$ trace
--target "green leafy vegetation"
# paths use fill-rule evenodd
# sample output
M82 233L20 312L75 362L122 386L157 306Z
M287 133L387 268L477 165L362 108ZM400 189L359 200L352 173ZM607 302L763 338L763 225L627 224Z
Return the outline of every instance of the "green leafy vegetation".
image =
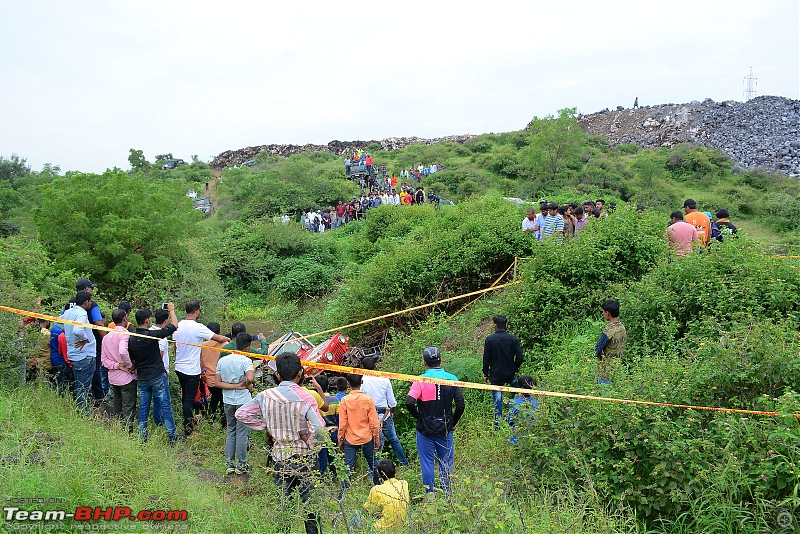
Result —
M486 295L461 312L466 299L348 330L352 344L386 342L381 370L420 374L422 348L433 345L442 348L446 369L467 381L482 382L481 350L495 313L506 313L527 354L522 371L535 376L542 390L696 406L779 412L775 417L545 397L520 446L508 444L508 431L491 432L491 395L481 390L467 390L467 413L457 433L456 491L452 497L414 505L409 533L435 530L511 532L754 532L777 531L776 515L797 510L799 444L798 407L800 302L800 277L795 259L774 257L771 245L790 252L800 241L798 180L754 171L734 174L732 162L716 150L690 145L652 150L625 144L612 149L604 138L583 134L571 108L553 117L534 118L530 130L482 135L464 144L413 145L391 153L369 146L375 160L394 172L433 162L445 166L420 184L457 203L453 206L383 207L370 210L366 219L320 235L302 230L296 222L301 210L329 208L361 192L359 186L345 179L342 160L328 153L307 153L284 159L259 153L254 166L223 170L218 184L209 166L197 160L161 171L170 154L159 154L151 164L140 150L130 149L131 172L113 170L100 175L66 172L50 165L34 172L21 157L0 158L0 236L0 304L29 309L42 297L42 312L57 314L82 275L99 284L98 299L107 314L122 297L143 306L201 298L205 320L256 321L308 334L487 287L517 258L517 285ZM11 494L117 501L122 487L129 506L190 509L193 531L243 531L283 522L299 524L300 508L272 506L281 499L264 469L258 469L246 488L227 487L210 475L221 472L221 434L204 423L196 441L173 450L157 439L143 446L116 428L76 418L67 402L36 386L11 389L19 380L19 363L31 353L35 336L21 337L17 315L0 312L0 420L6 421L0 456ZM578 238L560 244L537 242L519 230L525 210L502 197L568 202L601 197L620 205L609 217L591 220ZM687 258L673 259L663 237L668 215L691 196L705 212L727 207L742 235ZM624 358L611 386L598 388L593 346L603 325L598 307L608 297L618 298L629 337ZM323 496L313 505L341 527L363 503L369 485L361 479L341 507ZM185 193L210 181L214 213L204 218ZM403 446L414 457L414 422L401 408L396 423ZM110 447L132 459L127 472L105 463ZM412 466L403 476L420 495L418 469ZM93 460L73 469L75 451L84 451ZM409 384L397 382L394 389L402 405ZM259 448L251 453L254 465L267 465ZM148 479L147 465L160 473ZM45 399L42 410L32 398Z

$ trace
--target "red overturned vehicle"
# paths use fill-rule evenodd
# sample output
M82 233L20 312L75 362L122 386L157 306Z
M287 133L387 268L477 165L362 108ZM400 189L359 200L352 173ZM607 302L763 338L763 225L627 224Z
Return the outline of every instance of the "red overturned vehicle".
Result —
M316 345L312 344L308 339L298 332L289 332L270 343L268 354L273 357L285 352L296 352L302 361L352 367L361 367L362 350L348 345L349 338L341 333L337 333L325 341ZM323 372L322 369L306 367L306 375L315 376ZM269 369L268 373L271 375L275 373L276 369L274 360L266 360L266 364ZM257 367L256 372L257 378L263 375Z

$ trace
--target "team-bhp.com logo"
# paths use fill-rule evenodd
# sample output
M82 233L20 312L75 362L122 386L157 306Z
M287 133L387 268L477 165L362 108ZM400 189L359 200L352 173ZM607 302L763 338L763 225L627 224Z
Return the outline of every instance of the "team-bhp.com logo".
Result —
M74 512L68 512L64 510L23 510L16 506L4 506L3 511L3 520L8 521L22 522L57 521L71 520L76 522L89 521L119 521L123 520L134 521L152 521L157 522L186 521L189 513L185 510L143 510L135 512L129 507L77 507Z

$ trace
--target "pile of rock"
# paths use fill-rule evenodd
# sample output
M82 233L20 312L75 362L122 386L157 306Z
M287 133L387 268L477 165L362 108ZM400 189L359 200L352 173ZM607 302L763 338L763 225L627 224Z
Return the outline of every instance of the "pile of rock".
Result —
M684 142L701 144L722 150L742 168L759 168L792 176L800 176L800 101L780 97L762 96L746 102L727 101L718 103L711 100L678 105L670 104L610 112L606 110L590 115L579 116L579 123L587 133L606 137L612 145L631 143L644 147L670 147Z
M412 144L424 144L431 145L443 142L452 142L461 144L474 138L472 134L444 136L440 138L392 137L381 140L369 141L350 141L346 142L335 140L330 142L326 145L307 144L303 145L280 145L276 144L253 146L235 150L230 150L223 152L213 159L210 164L211 168L218 169L240 165L246 161L253 159L258 153L265 153L276 156L284 157L307 152L329 152L338 156L344 156L352 153L356 149L365 150L369 144L379 144L383 150L388 151L401 149Z

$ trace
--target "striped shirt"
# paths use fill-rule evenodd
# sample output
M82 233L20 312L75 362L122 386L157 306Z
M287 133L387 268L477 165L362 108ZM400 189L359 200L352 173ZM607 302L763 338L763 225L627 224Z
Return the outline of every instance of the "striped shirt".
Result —
M273 440L271 455L276 462L285 461L294 456L301 456L313 453L314 440L312 434L318 437L324 437L325 424L314 399L307 391L291 381L283 381L278 386L261 392L252 400L237 410L236 418L248 427L258 430L266 430Z
M564 229L564 218L559 214L554 215L546 215L543 228L543 234L544 238L550 237L559 232L563 233Z

